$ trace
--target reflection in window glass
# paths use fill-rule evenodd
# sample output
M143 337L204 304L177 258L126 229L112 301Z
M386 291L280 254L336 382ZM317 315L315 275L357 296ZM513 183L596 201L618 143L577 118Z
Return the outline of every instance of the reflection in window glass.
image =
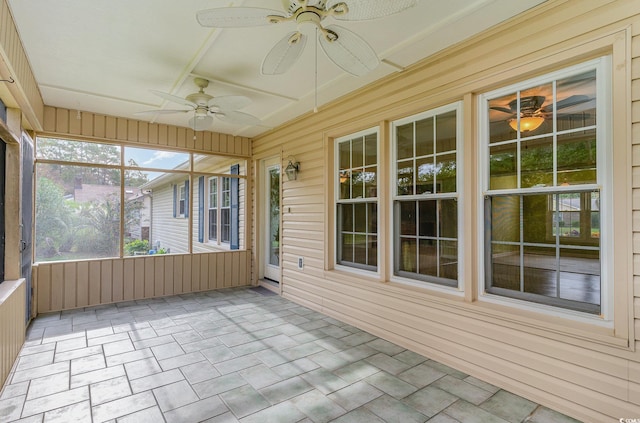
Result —
M337 176L338 191L336 209L337 235L337 243L336 262L343 265L370 270L377 270L377 244L377 197L378 171L377 160L378 138L377 133L368 133L361 136L354 136L339 140L336 149L338 167Z
M457 198L458 158L457 150L459 113L456 108L449 106L436 113L424 114L409 123L395 125L395 139L398 156L396 161L397 189L393 212L395 237L394 260L394 275L456 287L458 283L458 215Z

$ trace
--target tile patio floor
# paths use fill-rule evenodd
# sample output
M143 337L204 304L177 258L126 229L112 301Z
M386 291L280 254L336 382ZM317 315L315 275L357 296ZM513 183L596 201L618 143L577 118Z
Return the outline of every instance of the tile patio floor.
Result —
M475 422L524 422L537 423L570 422L574 420L341 322L272 294L264 288L240 288L121 303L42 315L32 323L20 355L0 395L0 422L154 422L240 422L244 423L335 422L426 422L434 423Z

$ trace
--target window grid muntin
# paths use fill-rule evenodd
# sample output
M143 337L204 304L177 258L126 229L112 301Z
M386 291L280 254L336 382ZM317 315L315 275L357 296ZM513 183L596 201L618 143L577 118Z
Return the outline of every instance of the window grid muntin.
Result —
M590 120L595 120L596 124L585 124L586 118L582 117L583 126L558 130L557 107L553 111L553 130L549 133L521 138L519 132L517 139L491 143L488 130L484 134L486 152L480 155L485 157L482 183L486 199L504 195L562 194L580 192L590 192L598 196L601 201L605 201L603 190L606 185L604 178L606 163L603 142L606 131L603 126L607 122L604 105L609 98L610 81L606 81L608 57L604 57L567 70L561 71L537 78L538 83L542 78L547 81L553 77L553 93L555 105L557 81L563 80L583 74L593 73L595 77L594 85L595 89L594 105L590 110L594 110L593 116ZM517 142L519 148L521 142L553 136L553 186L520 188L520 165L521 153L518 149L518 188L490 189L491 174L489 170L491 155L488 148ZM595 180L591 183L576 183L565 187L559 179L558 139L564 135L591 132L595 141L595 153L596 160L594 166ZM525 293L521 297L501 288L492 288L493 293L504 296L574 310L603 315L607 296L605 286L606 280L603 259L603 253L609 249L603 244L611 242L598 237L598 247L563 243L558 249L557 256L563 251L572 250L594 251L598 253L600 286L600 305L596 308L583 307L583 303L546 297L542 301L535 294ZM485 235L484 284L485 290L489 292L491 254L490 241ZM495 95L488 94L480 97L484 100L483 116L489 121L488 109L490 100L514 92L514 88L508 87L497 91ZM583 211L591 220L596 213L600 232L606 224L604 216L607 212L600 203L597 211ZM512 245L549 247L549 244L533 244L519 242ZM530 80L517 84L522 87L535 85ZM583 171L584 167L576 167L576 171ZM587 235L580 238L595 238ZM491 233L487 229L484 234ZM502 242L503 246L510 243ZM517 92L524 91L525 87ZM485 217L487 212L485 207Z
M394 239L393 257L394 275L421 281L434 283L445 286L458 287L461 274L459 263L461 258L460 248L461 240L459 229L461 222L460 215L461 209L458 203L458 192L460 185L461 169L459 165L461 161L461 145L462 129L461 122L462 114L460 103L455 103L428 112L398 121L394 123L394 135L392 151L394 152L394 173L398 190L393 190L393 223ZM436 248L437 262L436 266L439 272L442 265L440 253L440 242L452 241L457 243L456 259L457 267L456 271L457 279L455 280L423 275L416 272L408 272L400 270L401 253L400 236L400 217L399 213L400 203L407 201L419 202L429 200L439 201L450 200L456 201L459 212L457 216L457 238L445 238L439 237ZM435 193L416 194L417 176L415 170L415 162L422 157L433 157L433 164L440 157L455 154L455 191L437 192L438 173L434 172L433 186ZM454 149L438 152L438 139L437 135L438 123L438 118L451 113L455 113L455 136ZM427 119L433 119L433 154L427 154L416 158L417 140L416 130L418 122L422 122ZM413 157L407 158L398 158L398 128L412 124L412 145ZM399 163L412 161L413 165L412 194L405 194L399 193L400 186L397 180L399 176Z
M208 221L209 233L208 237L210 241L216 241L218 238L217 231L218 233L218 206L217 208L218 200L218 177L211 177L209 180L209 192L208 215Z
M377 129L372 129L341 138L336 141L336 183L336 243L335 256L336 264L376 272L378 264L378 251L377 247L378 235L377 216L379 211L378 202L378 183L379 169L378 165L379 149L379 138ZM365 259L363 264L355 261L357 244L353 242L350 249L353 261L344 260L342 255L346 252L344 242L345 236L351 236L354 241L356 236L365 237ZM368 170L373 171L375 175L374 184L375 193L367 191L367 179L363 178L361 187L363 195L354 197L354 191L353 174L361 170L364 174ZM364 205L365 211L365 232L355 230L355 211L356 205ZM351 228L343 228L343 216L346 207L352 207L352 223ZM357 163L354 163L354 145L357 141L362 143L362 156ZM375 154L368 155L368 147L373 143ZM375 212L370 211L370 207L375 207ZM371 225L375 225L375 230L371 230ZM372 162L369 156L374 156ZM361 163L361 166L354 166Z

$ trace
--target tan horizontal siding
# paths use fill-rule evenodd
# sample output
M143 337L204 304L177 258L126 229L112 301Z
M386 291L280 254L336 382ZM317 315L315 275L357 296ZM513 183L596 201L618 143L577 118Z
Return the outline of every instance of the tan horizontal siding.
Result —
M557 0L548 2L516 18L320 108L318 113L309 113L253 140L253 156L258 159L281 153L284 166L289 155L302 163L298 181L283 182L282 203L282 289L285 297L328 314L531 399L588 422L614 421L623 416L640 416L640 357L633 336L640 340L640 147L640 36L640 1ZM614 335L612 329L475 301L477 278L474 264L465 266L467 294L459 297L390 281L383 275L332 270L333 206L331 168L333 138L381 125L382 140L391 121L464 99L466 144L465 163L477 164L477 94L610 53L614 47L617 57L630 65L628 82L632 103L625 106L633 122L639 122L624 130L633 138L634 147L629 146L629 167L628 216L634 227L617 240L633 245L633 252L614 263L628 263L628 269L615 269L621 275L637 275L628 284L628 292L639 296L632 302L629 295L628 316L624 315L625 292L616 292L616 316L623 315L622 332ZM477 244L477 176L468 173L465 180L464 206L474 208L465 212L466 262L475 263L479 260ZM392 235L388 205L392 189L381 189L381 237L387 239ZM389 144L381 144L380 155L389 163ZM388 246L380 245L382 257L390 267ZM304 257L304 270L297 269L297 257ZM624 146L623 136L614 141ZM634 314L638 321L629 329Z

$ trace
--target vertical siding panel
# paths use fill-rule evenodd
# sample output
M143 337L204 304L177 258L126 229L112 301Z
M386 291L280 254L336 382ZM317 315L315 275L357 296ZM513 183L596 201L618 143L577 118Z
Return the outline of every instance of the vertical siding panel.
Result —
M217 277L218 288L222 288L227 286L227 276L225 273L225 262L224 258L225 254L223 253L219 253L215 255L216 259L216 263Z
M212 138L212 133L210 132L201 132L201 136L203 137L203 150L209 152L211 152Z
M98 261L94 262L91 262L89 266L89 305L96 305L100 303L101 287L101 263Z
M148 138L147 142L150 144L156 144L158 143L159 135L159 124L154 123L150 123L149 125L148 132Z
M65 109L57 109L56 114L56 132L67 133L69 129L69 111Z
M69 122L69 133L76 135L80 135L82 132L82 116L79 110L70 111Z
M145 297L145 258L137 258L139 259L134 259L135 263L134 280L134 291L135 299L141 299Z
M173 271L173 291L176 295L184 292L183 287L183 264L186 256L181 255L179 256L175 256L174 260Z
M211 253L213 254L209 254L208 280L208 288L209 290L216 289L217 285L217 275L216 268L217 260L216 262L215 254Z
M112 274L113 285L112 283L112 301L116 302L124 300L123 289L123 259L112 260L113 269Z
M140 143L148 143L149 135L149 123L147 122L141 121L139 122L138 123L138 137L137 141Z
M123 300L128 301L136 298L134 287L135 289L135 260L128 259L123 261Z
M227 135L227 152L231 154L234 154L235 152L235 137L231 135Z
M105 137L109 139L116 139L117 133L117 125L116 118L110 116L106 116L105 119Z
M154 274L154 269L155 261L153 257L145 257L144 274L144 298L150 298L154 296L155 285Z
M128 120L127 123L127 140L130 141L138 141L139 139L139 132L138 121L132 120Z
M211 254L201 254L200 271L200 290L208 290L208 285L209 275L208 277L209 264L208 264Z
M164 268L165 256L157 256L154 260L154 296L158 297L165 295L164 286L164 277L165 279Z
M43 127L44 131L51 132L55 132L56 126L56 108L48 106L44 107L44 116Z
M158 137L157 144L166 146L168 141L168 129L167 125L162 124L158 124Z
M217 133L212 133L211 142L211 151L214 152L218 152L220 148L220 134L216 132Z
M101 303L111 303L112 301L113 280L112 273L112 260L106 260L101 262Z
M200 284L199 286L200 278L200 263L202 254L191 255L192 260L191 267L190 265L191 271L191 279L190 277L191 285L191 292L195 292L200 290Z
M232 278L232 286L241 286L239 277L240 271L240 254L238 253L233 253L231 254L232 266L231 276Z
M195 150L198 150L200 153L203 149L204 142L203 139L202 131L198 131L197 133L196 131L196 137L194 145Z
M183 257L183 271L182 286L183 292L187 293L193 291L192 286L192 261L193 255L187 255Z
M166 256L164 259L164 269L163 273L164 281L164 295L174 295L174 282L173 278L174 272L174 256Z
M51 305L51 294L52 290L51 281L51 266L48 264L42 264L38 266L37 293L38 297L37 301L38 305L38 312L43 313L48 312L52 310Z
M128 120L124 118L116 118L116 137L118 140L125 141L127 140L128 132Z
M175 132L173 137L169 137L167 146L168 145L173 147L177 146L181 142L185 142L186 144L186 128L177 128L173 127L175 128Z
M64 296L63 307L66 309L77 308L77 286L76 267L76 263L72 262L64 263Z
M248 259L249 255L247 251L243 251L241 254L240 259L240 264L239 273L240 283L243 285L248 285L249 281L247 276L248 270L250 263Z
M81 126L81 134L87 136L94 136L94 117L93 113L86 112L82 112L81 117L82 115Z
M106 125L106 117L102 115L95 115L94 118L94 131L93 135L96 137L102 138L106 138L106 132L107 134Z
M63 309L64 289L64 265L61 263L56 263L51 265L51 309L55 311Z

